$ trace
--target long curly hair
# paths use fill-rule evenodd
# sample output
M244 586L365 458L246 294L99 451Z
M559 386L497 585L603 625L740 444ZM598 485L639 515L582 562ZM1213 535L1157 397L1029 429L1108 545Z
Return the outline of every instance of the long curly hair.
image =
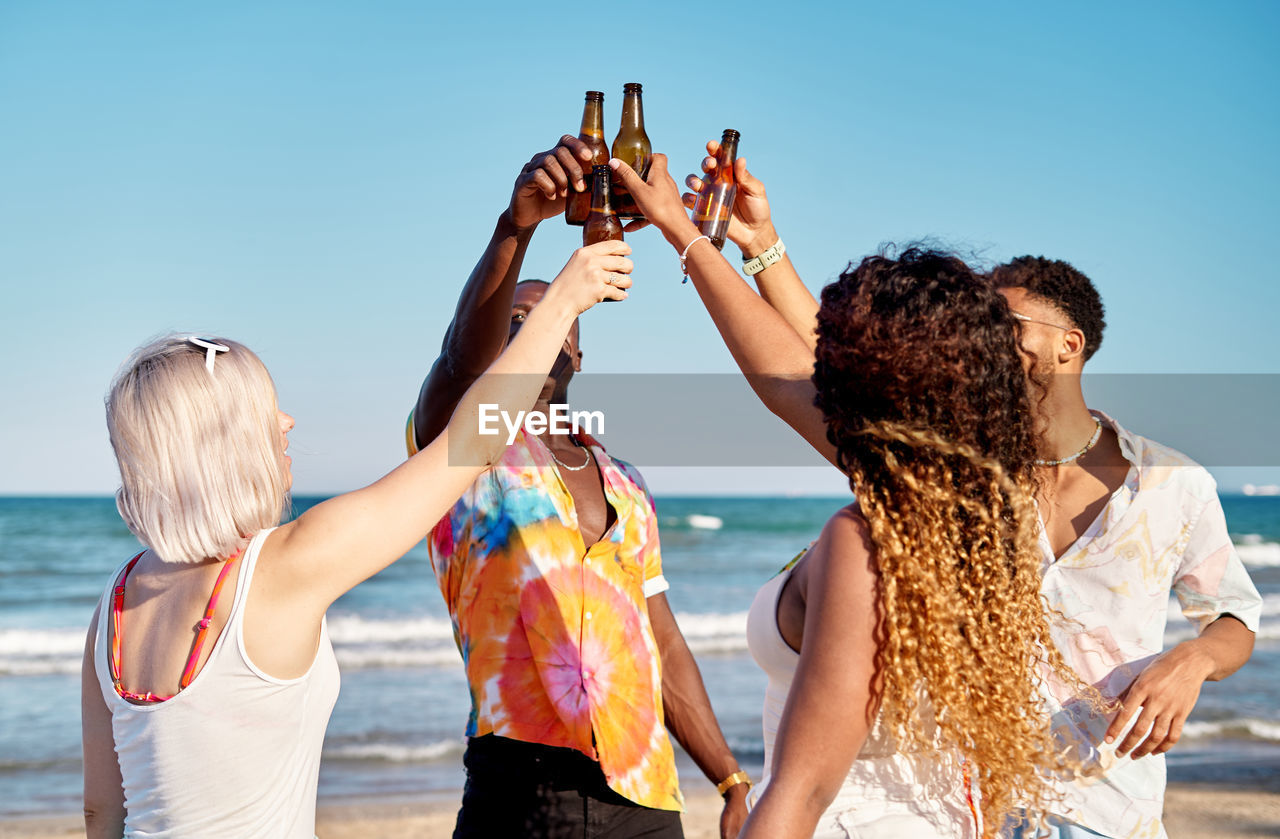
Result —
M1069 768L1054 745L1039 690L1044 662L1070 685L1081 683L1054 648L1040 588L1042 562L1036 539L1034 437L1027 386L1016 343L1016 324L1002 296L958 257L912 247L896 258L871 255L823 290L813 382L828 432L874 541L882 619L876 661L882 722L909 751L938 749L965 756L980 789L983 823L995 831L1015 805L1039 809L1051 796L1045 773ZM935 718L937 741L925 733L924 718Z

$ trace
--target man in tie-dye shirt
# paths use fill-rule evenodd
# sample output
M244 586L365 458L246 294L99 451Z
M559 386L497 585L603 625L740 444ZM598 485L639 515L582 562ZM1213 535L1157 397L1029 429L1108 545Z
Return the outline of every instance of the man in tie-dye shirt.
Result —
M433 567L451 616L473 699L465 758L468 778L454 837L540 836L679 837L681 801L668 728L725 798L721 837L734 837L746 816L747 781L718 728L697 667L667 604L653 500L636 469L612 457L588 434L535 433L526 424L494 467L482 475L434 529L428 541ZM515 282L532 233L540 221L563 213L567 190L583 188L582 172L591 150L571 135L524 167L487 248L464 287L440 355L427 377L408 425L409 451L427 444L446 426L461 394L490 364L546 290L540 281ZM568 385L582 358L575 324L533 410L545 416L568 401Z
M1022 323L1022 343L1041 420L1040 503L1045 570L1042 589L1050 607L1066 618L1055 622L1055 642L1069 664L1106 698L1120 699L1119 710L1106 715L1061 687L1055 691L1055 726L1087 770L1079 779L1062 785L1064 796L1050 820L1052 837L1165 837L1162 817L1165 776L1164 753L1176 744L1204 681L1222 679L1238 670L1251 654L1262 602L1231 542L1213 478L1184 454L1127 431L1105 414L1087 409L1080 383L1084 363L1099 347L1104 326L1102 301L1088 278L1066 263L1027 256L996 268L991 276ZM1164 650L1165 626L1171 592L1199 636ZM1036 835L1032 827L1011 828L1013 836Z

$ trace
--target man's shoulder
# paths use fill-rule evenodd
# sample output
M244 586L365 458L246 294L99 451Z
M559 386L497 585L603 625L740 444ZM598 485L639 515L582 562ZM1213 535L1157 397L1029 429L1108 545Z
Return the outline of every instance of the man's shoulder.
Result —
M1194 459L1180 450L1166 444L1144 437L1132 435L1142 442L1142 460L1144 465L1174 467L1187 470L1192 474L1201 475L1212 480L1207 470Z
M647 485L639 469L629 462L615 456L611 453L607 453L609 460L617 469L627 481L641 489L646 495L650 494ZM599 446L603 451L604 447L599 442L593 440L593 444Z
M1143 485L1171 485L1190 491L1198 496L1216 493L1216 481L1205 467L1179 449L1121 427L1116 421L1103 415L1118 436L1127 458L1135 461L1144 475ZM1157 478L1153 483L1146 479Z
M1204 504L1217 497L1217 483L1207 469L1181 451L1156 441L1146 440L1142 459L1143 489L1161 487L1183 499L1194 509L1202 509Z

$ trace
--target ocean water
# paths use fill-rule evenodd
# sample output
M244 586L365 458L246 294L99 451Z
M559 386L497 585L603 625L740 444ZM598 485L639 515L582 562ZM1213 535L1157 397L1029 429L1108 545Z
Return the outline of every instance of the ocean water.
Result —
M108 498L0 499L0 816L78 812L80 805L79 670L87 623L110 570L139 549ZM461 759L469 699L448 618L430 570L424 546L419 545L400 561L338 601L329 613L330 630L342 669L342 691L329 726L320 783L322 801L384 795L455 799L463 781ZM669 601L698 661L721 726L744 766L758 776L761 762L760 712L765 680L745 649L745 616L756 589L814 537L843 499L782 499L659 498L658 503ZM1266 602L1254 658L1228 682L1207 684L1179 745L1169 754L1171 778L1209 778L1280 771L1280 524L1280 497L1225 497L1223 501L1233 538ZM1173 602L1166 640L1172 644L1192 634ZM705 783L687 758L680 759L681 777L689 789ZM319 499L297 498L294 510L301 512Z

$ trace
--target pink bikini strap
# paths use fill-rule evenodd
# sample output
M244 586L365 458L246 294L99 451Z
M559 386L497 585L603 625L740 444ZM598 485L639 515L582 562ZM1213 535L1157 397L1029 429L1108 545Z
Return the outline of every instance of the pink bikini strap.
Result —
M240 551L225 561L213 588L204 616L197 625L196 635L191 652L180 679L180 690L186 688L194 676L196 667L209 626L216 609L218 597L231 568L243 551Z
M141 557L144 552L139 552L126 566L114 587L112 607L112 634L109 663L110 673L117 692L127 698L139 698L128 694L122 690L121 681L122 618L124 594L124 584L127 577Z
M140 694L125 690L122 684L122 640L124 596L126 579L143 554L139 553L125 567L113 592L112 614L113 634L110 653L110 672L116 692L123 698L141 701L158 702L173 698L171 696L161 696L149 691ZM216 581L203 617L196 626L196 634L191 652L180 678L179 689L185 689L194 677L196 668L207 632L216 608L218 597L231 568L244 551L240 551L225 561Z

